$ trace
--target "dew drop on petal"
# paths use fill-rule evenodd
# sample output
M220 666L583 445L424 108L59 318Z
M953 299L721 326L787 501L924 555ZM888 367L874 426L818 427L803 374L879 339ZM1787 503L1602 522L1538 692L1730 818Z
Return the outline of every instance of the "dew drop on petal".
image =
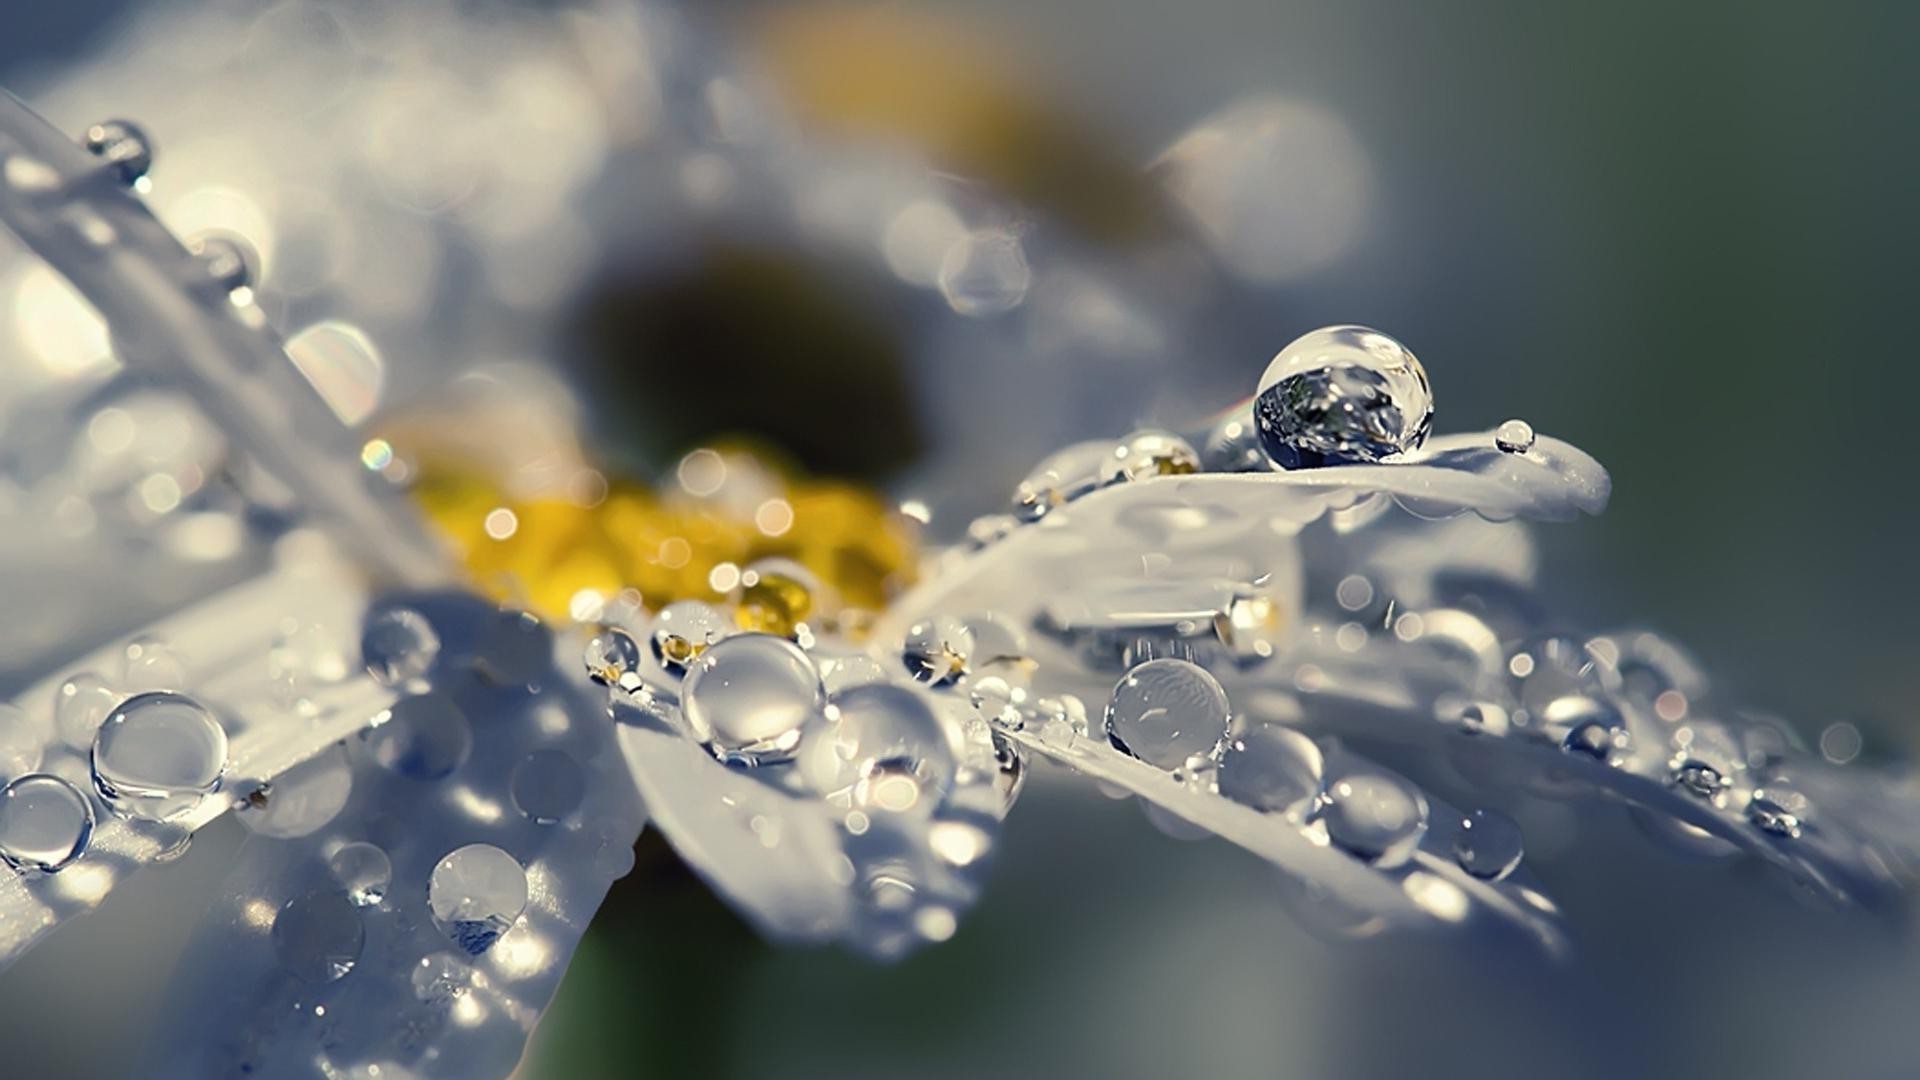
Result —
M816 793L829 798L841 796L865 808L897 813L935 807L952 787L960 758L960 742L955 729L940 715L925 692L903 685L875 683L855 687L831 698L830 720L809 731L797 757L802 778Z
M281 966L305 982L320 984L336 981L349 973L359 961L365 942L365 929L358 911L344 893L333 891L315 891L289 901L276 913L271 934L276 956Z
M170 820L192 809L202 797L218 789L226 766L228 742L224 728L208 709L188 697L168 692L150 692L132 696L113 710L96 733L91 756L92 774L97 788L117 812L148 820Z
M1753 791L1746 812L1749 821L1758 828L1773 835L1789 838L1799 838L1806 822L1809 800L1798 791L1784 785L1771 783Z
M549 749L532 751L516 766L510 781L510 793L515 806L523 815L536 824L551 825L564 819L580 806L585 797L587 776L580 764L564 751Z
M1536 436L1532 427L1525 420L1511 419L1501 424L1496 430L1494 438L1496 447L1504 453L1515 454L1525 453L1533 446Z
M1382 868L1392 868L1408 861L1423 838L1428 824L1428 808L1425 797L1401 780L1378 773L1355 773L1343 777L1329 786L1321 819L1333 844Z
M942 615L922 620L908 629L902 651L902 658L908 673L916 680L931 686L942 686L957 682L967 674L969 662L976 646L972 632L959 619Z
M690 664L712 645L727 636L732 628L726 616L710 605L696 601L682 601L668 605L657 614L652 627L649 644L655 661L672 676L679 677L685 674Z
M1313 331L1288 344L1272 361L1261 378L1254 407L1255 422L1262 446L1271 460L1286 470L1377 461L1418 448L1427 438L1433 411L1433 397L1424 368L1410 350L1385 334L1360 326L1332 326Z
M426 693L403 698L395 703L388 721L361 733L368 751L377 763L399 775L421 780L437 780L450 775L466 761L472 748L471 726L462 710L443 693Z
M410 609L398 608L380 612L368 620L363 630L361 646L363 662L368 672L384 685L396 686L424 676L438 657L441 645L438 635L424 616Z
M1265 812L1283 814L1304 821L1324 793L1324 760L1318 746L1308 737L1284 726L1268 724L1251 729L1227 744L1215 776L1219 793L1229 799Z
M15 869L52 873L67 867L87 849L95 822L90 800L67 780L48 774L29 774L16 777L0 789L0 860Z
M392 864L386 852L375 844L364 842L351 842L340 846L328 860L329 871L353 905L364 907L380 904L387 894L392 879Z
M604 627L589 639L584 652L583 661L587 673L594 682L609 687L623 686L629 675L637 675L642 659L639 644L627 630L616 627Z
M1452 848L1454 858L1460 867L1473 876L1486 880L1500 880L1512 872L1520 862L1524 849L1524 838L1519 826L1510 817L1495 810L1480 809L1463 818Z
M507 852L488 844L472 844L456 849L441 859L431 873L428 885L428 903L435 925L469 955L480 955L510 929L526 907L530 895L525 868Z
M1166 770L1178 769L1191 756L1211 754L1227 733L1231 710L1225 691L1210 673L1189 661L1158 658L1135 666L1115 686L1105 712L1105 732L1112 745L1129 755Z
M804 724L821 714L827 700L820 678L807 654L787 639L767 634L749 633L728 638L707 648L689 668L681 689L682 715L697 738L718 757L748 765L764 764L788 759L799 742Z

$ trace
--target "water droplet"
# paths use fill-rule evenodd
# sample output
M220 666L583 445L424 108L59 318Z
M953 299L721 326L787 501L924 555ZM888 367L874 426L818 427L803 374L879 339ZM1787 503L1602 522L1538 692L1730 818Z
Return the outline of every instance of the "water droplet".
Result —
M73 749L83 749L91 747L99 727L119 702L119 696L96 674L88 672L76 675L62 683L57 691L54 706L55 726L62 740Z
M676 678L683 676L694 660L731 631L730 623L721 612L709 605L696 601L681 601L669 605L661 610L655 618L650 639L651 650L656 661L668 674Z
M1555 740L1563 740L1573 727L1589 719L1618 722L1618 708L1612 704L1613 693L1619 686L1618 674L1606 658L1584 644L1567 636L1551 635L1529 641L1510 655L1508 667L1513 679L1519 704L1511 718L1514 724Z
M1010 687L1026 685L1036 665L1030 655L1026 636L1005 618L991 613L971 615L961 621L974 641L967 663L970 678L991 677L1001 679Z
M10 704L0 703L0 777L15 777L31 772L40 765L46 736L40 721L25 710Z
M1423 838L1428 824L1428 807L1424 796L1399 779L1378 773L1350 774L1330 785L1320 818L1334 844L1385 869L1407 863Z
M586 771L569 755L560 750L543 749L531 752L516 766L510 782L510 793L516 807L530 820L539 825L552 825L564 819L580 806L585 796L587 781Z
M1277 651L1285 627L1284 608L1268 578L1237 587L1223 612L1215 616L1214 625L1216 635L1236 662L1244 666L1268 659Z
M86 850L95 823L92 807L86 796L66 780L49 774L29 774L16 777L0 789L0 860L18 870L54 873L74 862Z
M1032 282L1032 273L1019 238L1009 231L988 230L974 233L950 245L942 260L937 279L940 292L954 311L962 315L980 317L1000 314L1021 305Z
M469 965L460 958L450 953L438 953L422 958L415 966L409 978L417 999L431 1005L444 1006L467 993L470 987L473 973Z
M1749 821L1757 827L1771 834L1791 838L1800 838L1807 816L1809 801L1802 793L1784 785L1770 783L1753 791L1746 810Z
M1249 410L1236 413L1216 425L1210 432L1201 451L1201 460L1206 471L1227 473L1266 472L1271 470L1272 465L1261 445L1257 430Z
M1317 744L1300 732L1278 725L1265 725L1251 729L1228 743L1216 774L1217 791L1226 798L1268 813L1280 813L1303 822L1309 816L1324 792L1324 758Z
M1675 784L1700 797L1711 799L1717 797L1720 792L1730 784L1730 780L1715 766L1690 757L1677 758L1671 769L1671 779Z
M132 185L146 176L153 164L154 150L152 141L140 126L126 120L110 120L88 127L83 137L83 146L113 169L123 183Z
M1414 354L1392 338L1362 326L1332 326L1313 331L1291 342L1273 359L1260 380L1253 412L1260 440L1269 458L1285 469L1297 469L1341 464L1375 462L1419 447L1428 436L1434 404L1426 373Z
M187 245L208 281L227 294L251 287L257 279L260 260L256 250L242 238L228 232L212 232L194 238Z
M1453 855L1459 866L1472 876L1486 880L1500 880L1509 875L1521 861L1524 849L1524 837L1518 825L1507 815L1491 809L1474 810L1460 822L1461 828L1453 843Z
M1192 474L1199 469L1200 457L1185 440L1167 431L1148 429L1132 433L1116 447L1103 475L1103 481L1109 484L1126 482L1160 476Z
M354 905L363 907L377 905L383 901L391 884L392 864L386 852L375 844L364 842L350 842L339 847L329 859L329 870Z
M1676 729L1673 736L1674 753L1669 760L1669 778L1672 783L1698 797L1720 804L1724 793L1733 784L1736 773L1743 767L1744 756L1736 741L1721 725L1701 718Z
M1456 726L1465 734L1500 737L1507 734L1510 724L1509 714L1503 706L1489 702L1461 701L1442 709L1442 717Z
M404 697L392 705L388 721L365 731L362 737L370 755L382 766L400 775L421 780L438 780L450 775L466 761L472 749L471 727L464 713L450 698L437 692Z
M908 672L915 680L931 686L942 686L957 682L967 674L969 660L975 650L975 642L971 631L958 619L942 615L923 620L909 627L903 647L902 657Z
M1495 444L1501 452L1516 454L1530 450L1534 443L1536 436L1534 430L1527 422L1517 419L1510 419L1499 426L1494 435Z
M749 766L788 760L800 739L804 724L820 714L826 703L825 691L810 658L792 642L772 635L749 633L725 639L706 649L687 671L681 692L682 716L695 735L719 759Z
M742 572L735 620L740 629L792 639L813 612L821 588L818 579L802 565L787 559L765 559L753 563Z
M1545 718L1549 730L1565 730L1561 748L1569 752L1583 754L1604 761L1629 748L1631 744L1628 730L1619 712L1608 703L1585 697L1562 698L1548 707Z
M594 682L607 687L626 687L631 675L637 685L637 676L642 658L638 643L626 630L616 627L604 627L588 640L583 658L586 672Z
M428 902L435 925L471 956L484 953L511 927L525 909L530 895L525 869L509 853L488 844L471 844L450 852L435 867L429 878Z
M367 621L363 630L361 648L363 664L376 680L387 686L396 686L424 677L439 655L441 642L430 622L419 612L404 608L395 608L380 612Z
M97 731L91 754L92 775L97 788L116 811L147 820L170 820L194 808L202 797L218 789L226 764L228 741L223 727L209 710L182 694L151 692L133 696L114 709Z
M365 930L359 913L344 893L327 891L310 893L287 902L276 915L272 929L273 944L280 965L307 983L323 984L337 980L349 973L358 962L365 943Z
M941 717L923 691L883 682L855 687L832 698L827 722L809 731L798 758L802 776L814 791L829 798L843 797L864 808L894 812L937 807L952 785L962 750L957 731Z
M1012 503L1012 513L1018 520L1030 522L1039 519L1052 510L1097 488L1107 461L1114 456L1114 444L1108 441L1096 440L1071 445L1055 452L1038 464L1016 487Z
M1115 685L1105 713L1106 736L1118 750L1168 771L1178 768L1192 755L1212 753L1227 733L1231 707L1219 682L1203 668L1181 659L1159 659L1136 665Z

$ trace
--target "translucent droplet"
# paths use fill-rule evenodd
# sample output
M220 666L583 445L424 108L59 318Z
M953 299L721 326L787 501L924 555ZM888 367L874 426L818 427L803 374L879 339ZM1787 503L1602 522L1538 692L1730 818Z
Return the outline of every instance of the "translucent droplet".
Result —
M1119 483L1159 476L1192 474L1198 471L1200 460L1196 451L1183 439L1166 431L1147 429L1131 434L1116 448L1103 477L1105 483Z
M25 710L10 704L0 703L0 777L14 777L30 773L40 765L47 734L41 722Z
M218 789L226 766L228 743L224 728L208 709L183 695L166 692L147 692L127 699L110 714L97 731L91 754L92 775L97 788L116 811L145 820L171 820L193 809L204 796Z
M1330 785L1320 820L1324 823L1332 843L1385 869L1407 863L1423 838L1428 824L1428 807L1424 796L1399 779L1377 773L1349 774Z
M639 644L626 630L616 627L604 627L588 640L583 659L587 673L594 682L607 687L627 686L629 676L637 676L642 659Z
M1324 793L1324 758L1317 744L1300 732L1278 725L1265 725L1251 729L1228 743L1214 778L1221 796L1268 813L1281 813L1300 821L1308 818Z
M395 607L376 614L364 625L361 644L362 660L368 672L383 685L397 686L425 676L440 653L441 642L430 622L416 610Z
M1201 461L1206 471L1228 473L1261 472L1271 471L1272 466L1261 445L1259 435L1249 411L1221 421L1210 432L1201 451Z
M818 579L802 565L787 559L768 559L755 562L743 571L740 580L740 593L735 613L736 623L743 630L774 635L791 639L812 614L821 588Z
M1000 314L1019 306L1032 283L1032 273L1019 238L1009 231L990 230L971 234L949 246L941 262L937 280L940 292L954 311L962 315L982 317Z
M1617 718L1618 710L1612 703L1613 692L1619 685L1618 674L1606 658L1579 641L1566 636L1552 635L1531 640L1517 649L1509 658L1509 672L1513 676L1518 705L1512 718L1514 724L1555 740L1562 739L1583 720Z
M239 237L227 232L213 232L196 237L188 243L188 249L195 257L209 282L224 292L230 294L253 285L257 279L260 262L258 254L251 245Z
M1722 793L1732 786L1736 773L1742 768L1744 756L1736 741L1719 724L1697 719L1675 730L1673 740L1675 750L1668 763L1670 782L1696 796L1720 804Z
M1496 430L1494 440L1497 448L1506 453L1524 453L1533 447L1536 436L1534 430L1527 422L1517 419L1511 419L1501 424Z
M820 714L827 701L823 685L809 657L789 640L766 634L742 634L714 644L695 661L686 674L681 692L682 714L692 731L717 757L750 765L786 760L798 744L805 724Z
M935 616L914 624L908 630L901 654L908 673L916 680L931 686L942 686L957 682L966 675L970 658L976 649L972 632L959 620L949 616Z
M88 127L83 137L83 145L115 171L122 182L131 185L145 177L153 165L154 149L152 141L140 126L126 120L110 120Z
M1253 413L1261 443L1269 458L1283 468L1296 469L1342 464L1375 462L1419 447L1428 436L1434 404L1426 373L1414 354L1392 338L1362 326L1332 326L1313 331L1288 344L1268 366L1259 384Z
M673 677L683 676L693 661L730 632L731 628L725 616L712 606L696 601L681 601L669 605L660 611L654 621L650 641L653 657Z
M51 873L61 870L85 853L94 825L93 809L86 796L65 779L49 774L33 773L16 777L0 789L0 860L17 870Z
M1057 507L1096 489L1107 461L1114 455L1114 443L1097 440L1074 444L1055 452L1036 466L1016 487L1012 503L1013 516L1022 521L1035 521Z
M1118 750L1168 771L1178 768L1192 755L1212 753L1226 735L1230 719L1230 704L1223 688L1208 671L1183 659L1158 659L1134 666L1115 686L1105 712L1106 736Z
M799 770L810 787L822 796L845 798L859 806L891 812L933 808L946 797L957 771L961 748L957 731L943 719L923 692L901 685L883 683L858 686L832 698L828 721L809 732L799 755Z
M1771 783L1753 791L1746 811L1748 819L1754 826L1774 835L1791 838L1800 838L1806 820L1809 802L1804 794L1784 785Z
M185 666L176 653L163 643L154 638L135 638L123 649L121 687L130 692L165 690L178 691L182 689L186 680Z
M344 893L330 891L316 891L289 901L278 912L273 923L272 936L276 956L281 966L305 982L323 984L340 979L350 972L359 961L365 942L365 929L358 911Z
M1546 719L1551 730L1565 730L1561 748L1569 752L1583 754L1604 761L1629 748L1631 744L1628 730L1619 712L1608 703L1582 697L1568 697L1548 707Z
M415 965L410 975L410 981L417 999L430 1005L443 1006L466 994L471 986L473 974L471 967L460 958L448 953L438 953L423 958Z
M509 853L488 844L471 844L450 852L433 868L428 883L428 903L435 925L471 956L483 953L511 928L528 904L529 888L525 870Z
M1268 659L1277 652L1286 624L1284 607L1267 579L1236 588L1224 611L1215 616L1214 625L1216 635L1236 662L1244 666Z
M586 794L587 774L579 763L563 751L544 749L531 752L516 766L510 782L510 792L515 806L530 820L539 825L552 825L564 819L581 805Z
M324 320L290 334L284 345L288 358L341 422L352 428L368 418L378 406L384 389L386 368L381 353L370 337L359 327L337 320Z
M392 864L386 852L375 844L364 842L350 842L337 849L329 859L329 870L352 904L363 907L377 905L383 901L391 884Z
M1524 838L1519 826L1510 817L1495 810L1479 809L1462 819L1460 831L1453 844L1453 855L1459 866L1474 877L1489 880L1502 880L1515 869L1523 856Z
M63 742L75 749L90 748L101 724L121 699L98 675L89 672L76 675L62 683L56 693L54 708L55 726Z
M1508 732L1510 723L1509 714L1503 706L1489 702L1461 701L1443 709L1443 718L1455 725L1465 734L1476 735L1504 736Z
M466 761L472 749L471 727L463 711L447 696L435 692L402 698L393 705L387 721L365 731L362 736L369 753L380 765L400 775L421 780L438 780L450 775Z

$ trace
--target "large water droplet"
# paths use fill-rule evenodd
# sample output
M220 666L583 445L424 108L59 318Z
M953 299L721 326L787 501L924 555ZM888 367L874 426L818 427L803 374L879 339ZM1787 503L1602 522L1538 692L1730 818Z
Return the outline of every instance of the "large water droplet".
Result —
M1321 817L1332 843L1383 868L1397 867L1410 859L1424 836L1428 823L1428 807L1424 796L1401 780L1379 773L1358 773L1344 776L1329 787Z
M86 796L66 780L49 774L30 774L17 777L0 790L0 860L15 869L54 873L69 865L85 851L95 822L91 805Z
M147 820L170 820L194 808L202 797L218 789L226 765L228 742L224 728L208 709L184 695L152 691L126 699L107 718L96 733L91 756L92 774L97 788L116 811Z
M345 976L358 963L365 941L365 930L358 912L344 893L328 891L310 893L287 902L276 915L272 929L273 944L280 965L307 983L324 984Z
M923 692L901 685L881 683L856 686L832 698L827 722L810 731L798 757L802 777L816 793L873 809L895 812L936 807L951 788L962 749L955 729L943 719Z
M1324 792L1324 759L1316 743L1300 732L1278 725L1260 725L1228 743L1215 777L1220 795L1268 813L1281 813L1301 821L1309 816Z
M942 615L920 621L909 628L903 646L902 657L908 672L914 679L931 686L940 686L957 682L967 674L969 661L975 650L975 641L971 631L958 619Z
M587 781L585 770L569 755L560 750L544 749L531 752L516 766L510 782L510 793L515 806L530 820L541 826L559 823L580 806L585 796Z
M430 622L418 612L403 607L380 612L367 621L363 629L361 647L363 664L376 680L387 686L397 686L425 676L438 656L442 644Z
M152 167L154 156L153 142L140 126L125 120L109 120L91 126L85 132L82 140L84 147L111 167L122 182L131 185L145 177Z
M1474 811L1460 822L1460 831L1453 842L1453 855L1459 866L1473 876L1487 880L1500 880L1512 872L1521 860L1524 849L1524 837L1518 825L1510 817L1495 810L1482 809Z
M395 703L388 721L364 732L362 738L375 761L397 774L420 780L437 780L450 775L465 762L472 749L471 727L464 713L450 698L437 692L405 697Z
M377 905L383 901L391 884L392 864L386 852L374 843L352 842L340 846L329 859L329 870L354 905L363 907Z
M1117 749L1166 770L1178 769L1190 756L1211 754L1227 733L1230 717L1229 699L1216 679L1204 669L1183 659L1149 660L1130 669L1114 687L1105 714L1106 735Z
M683 676L694 660L731 631L731 624L721 612L709 605L696 601L682 601L668 605L655 616L649 644L656 662L673 677Z
M524 869L510 854L489 844L471 844L450 852L433 868L428 885L428 902L435 925L471 956L483 953L514 925L529 900L529 887Z
M696 735L717 757L751 766L789 759L799 742L803 726L823 710L827 695L808 655L786 639L766 634L743 634L711 645L693 664L684 678L681 696L683 716Z
M1273 359L1260 380L1253 416L1266 455L1283 468L1293 469L1376 461L1420 447L1428 435L1434 403L1425 370L1409 349L1382 333L1360 326L1332 326L1313 331L1291 342Z

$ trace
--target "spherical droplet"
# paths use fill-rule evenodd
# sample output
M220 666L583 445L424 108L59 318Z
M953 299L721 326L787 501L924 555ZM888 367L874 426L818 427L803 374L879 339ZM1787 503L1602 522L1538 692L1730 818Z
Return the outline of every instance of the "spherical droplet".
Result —
M192 809L202 797L218 789L226 766L228 743L224 728L208 709L183 695L166 692L146 692L125 700L106 718L96 734L91 755L92 774L97 788L117 811L146 820L170 820Z
M725 616L710 605L696 601L681 601L669 605L661 610L655 618L650 639L650 644L654 658L664 670L674 677L683 676L693 662L712 645L726 636L731 628Z
M471 844L450 852L433 868L428 883L428 903L435 925L471 956L483 953L514 925L528 903L529 887L524 867L507 852L488 844Z
M365 942L365 929L358 911L344 893L330 891L315 891L289 901L277 912L272 929L273 944L280 965L304 981L316 984L332 982L348 974L358 962Z
M379 764L400 775L421 780L437 780L448 776L465 763L472 749L471 727L464 713L450 698L437 692L403 697L392 706L388 721L365 731L362 736L370 754Z
M0 790L0 860L15 869L54 873L69 865L86 850L94 825L93 809L87 797L70 783L56 775L35 773L16 777Z
M1216 773L1218 793L1234 801L1270 813L1280 813L1299 820L1307 819L1324 793L1324 758L1318 746L1307 736L1281 725L1262 725L1229 742Z
M588 640L583 659L587 673L594 682L607 687L625 686L629 676L637 676L642 658L638 642L626 630L616 627L604 627Z
M949 246L942 260L937 277L938 288L952 309L961 315L983 317L1001 314L1018 306L1024 299L1032 281L1032 273L1018 235L1002 230L988 230L971 234Z
M74 749L90 748L101 724L119 702L120 698L97 673L85 672L67 679L56 692L54 707L55 726L62 741Z
M1115 748L1161 769L1176 770L1193 754L1210 754L1226 735L1230 718L1230 704L1223 688L1209 672L1193 663L1177 659L1157 659L1140 664L1129 670L1114 687L1105 714L1106 734Z
M257 279L260 259L255 249L242 238L227 232L212 232L194 238L186 245L198 262L208 281L227 294L253 285Z
M1753 791L1747 807L1747 819L1758 828L1773 835L1791 838L1800 838L1806 820L1809 802L1804 794L1784 785L1771 783Z
M1292 469L1378 461L1419 447L1426 439L1432 420L1433 398L1424 367L1406 347L1382 333L1360 326L1332 326L1313 331L1288 344L1271 362L1260 381L1253 411L1260 441L1269 458L1282 467Z
M510 782L510 793L515 806L530 820L539 825L553 825L564 819L581 805L586 794L587 776L581 765L565 752L551 749L532 751L516 766Z
M957 682L966 675L970 658L976 649L972 632L958 619L942 615L923 620L909 627L903 647L902 657L908 672L914 679L931 686L942 686Z
M1606 701L1572 695L1548 706L1545 717L1549 730L1565 730L1561 747L1568 752L1581 754L1605 761L1630 747L1629 732L1619 711Z
M1428 826L1428 807L1424 796L1399 779L1376 773L1357 773L1343 777L1330 786L1320 820L1324 823L1332 843L1383 868L1397 867L1412 858Z
M383 685L396 686L424 676L438 657L442 643L430 622L419 612L404 608L395 608L380 612L367 621L363 629L361 645L363 663L370 674Z
M1183 439L1166 431L1147 429L1130 434L1115 450L1103 477L1105 483L1112 484L1159 476L1191 474L1199 470L1200 459L1198 453Z
M152 141L140 126L126 120L110 120L90 126L83 135L83 146L113 169L122 182L130 185L145 177L153 164L154 150Z
M1453 855L1459 866L1474 877L1489 880L1502 880L1515 869L1521 860L1524 849L1524 837L1518 825L1508 816L1495 810L1479 809L1462 819L1460 831L1453 844Z
M827 721L809 732L798 757L802 777L815 792L827 797L843 797L862 807L891 812L934 808L951 788L962 751L957 731L940 715L924 692L902 685L879 683L857 686L832 698Z
M438 953L423 958L415 965L410 975L410 981L417 999L431 1005L446 1005L467 993L472 984L473 969L460 958L450 953Z
M821 587L817 578L802 565L787 559L765 559L753 563L741 573L739 598L735 613L736 624L743 630L774 635L791 639L813 613Z
M711 645L692 665L685 676L681 693L682 715L697 737L719 758L754 765L789 759L800 739L803 726L822 711L827 699L820 678L808 656L792 642L768 634L742 634Z
M352 842L343 845L335 851L329 860L329 871L344 891L350 902L361 907L377 905L383 901L391 884L392 864L386 852L374 843Z
M1039 519L1054 509L1097 488L1107 462L1115 453L1114 443L1096 440L1071 445L1050 455L1036 466L1017 486L1012 501L1012 515L1020 521L1029 522Z
M1525 453L1533 446L1536 436L1532 427L1525 420L1511 419L1501 424L1496 430L1494 438L1496 447L1503 452L1513 454Z

